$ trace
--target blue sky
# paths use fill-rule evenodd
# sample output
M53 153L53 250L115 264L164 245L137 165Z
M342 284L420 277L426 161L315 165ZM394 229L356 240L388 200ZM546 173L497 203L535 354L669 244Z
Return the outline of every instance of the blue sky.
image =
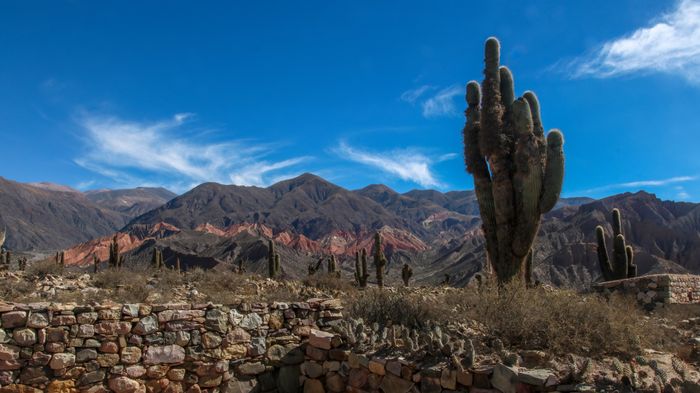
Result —
M665 199L700 201L700 1L590 1L476 2L452 1L431 2L329 1L281 2L208 2L199 8L188 2L3 1L0 5L0 176L20 181L51 181L82 189L161 185L180 192L204 181L264 186L309 170L351 190L380 181L400 191L433 187L444 191L473 188L462 159L463 87L469 79L481 80L483 42L491 34L500 38L503 47L502 62L513 70L518 94L531 88L540 98L545 128L559 128L564 132L567 164L564 195L599 197L643 188Z

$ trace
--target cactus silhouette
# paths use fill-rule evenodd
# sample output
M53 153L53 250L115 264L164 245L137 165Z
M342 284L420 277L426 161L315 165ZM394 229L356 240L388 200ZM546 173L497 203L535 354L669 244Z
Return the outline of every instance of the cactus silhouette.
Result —
M124 259L120 255L118 242L117 241L117 234L115 234L109 247L109 254L108 263L110 268L116 268L120 267L120 262Z
M280 271L280 263L279 259L280 259L279 255L275 251L275 247L274 243L271 238L268 242L268 276L271 278L276 278Z
M604 280L608 281L636 277L637 273L637 267L633 262L633 250L631 246L626 245L626 241L622 231L621 215L619 210L616 207L612 212L613 244L612 264L606 247L605 232L602 226L596 226L597 250L598 258Z
M413 274L413 270L412 269L408 264L404 264L403 268L402 269L402 279L404 283L404 284L407 288L409 285L409 281L411 278Z
M376 232L374 239L375 239L374 246L374 261L376 272L377 285L382 288L384 284L384 268L387 263L384 253L382 252L381 241L381 236L379 232Z
M530 91L524 93L522 97L515 99L513 77L509 69L503 66L499 67L500 43L493 37L486 40L484 79L481 85L475 81L469 81L466 90L466 123L463 131L466 171L473 176L486 242L488 261L500 283L504 283L524 275L525 264L538 231L541 215L551 210L558 200L562 187L564 171L563 136L559 130L551 130L545 139L537 97Z

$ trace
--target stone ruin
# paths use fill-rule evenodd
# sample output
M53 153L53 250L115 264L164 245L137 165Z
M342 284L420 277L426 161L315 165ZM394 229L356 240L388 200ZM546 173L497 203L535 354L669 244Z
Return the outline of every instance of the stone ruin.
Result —
M376 352L358 353L337 330L344 322L340 302L333 299L311 299L306 302L243 303L233 306L206 304L169 304L155 305L137 304L80 306L64 304L16 304L0 303L0 392L102 393L161 392L165 393L194 392L226 393L269 392L289 393L362 392L406 393L411 392L497 392L576 391L576 387L560 385L552 371L542 369L531 370L499 364L464 367L449 361L429 364L410 360L410 356L382 355Z
M622 293L634 296L641 304L651 307L666 304L700 304L700 276L688 274L655 274L598 283L593 286L594 290L605 294L618 293Z

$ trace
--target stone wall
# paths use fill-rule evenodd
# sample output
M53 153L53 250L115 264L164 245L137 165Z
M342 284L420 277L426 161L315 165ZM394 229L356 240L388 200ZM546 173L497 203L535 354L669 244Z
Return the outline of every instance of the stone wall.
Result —
M235 306L174 304L156 305L133 304L82 306L38 304L0 304L0 393L7 392L119 392L207 392L234 393L255 392L304 393L382 391L388 393L459 391L488 392L494 387L506 392L548 391L556 388L557 381L552 372L545 370L527 370L499 365L473 367L467 370L448 362L427 365L415 363L398 356L391 357L354 353L339 335L330 332L330 327L342 319L340 302L332 299L311 299L300 303L240 304Z
M594 285L594 289L603 293L621 292L633 295L642 303L650 305L659 304L693 304L700 303L700 276L696 275L682 274L655 274L620 280L610 281L599 283Z

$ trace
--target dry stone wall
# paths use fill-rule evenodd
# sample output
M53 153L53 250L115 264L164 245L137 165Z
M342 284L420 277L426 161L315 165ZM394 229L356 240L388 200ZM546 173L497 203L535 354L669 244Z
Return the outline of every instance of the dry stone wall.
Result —
M605 293L620 292L635 296L640 303L652 306L658 304L693 304L700 303L700 276L687 274L655 274L626 279L603 282L593 285L597 291Z
M154 305L136 304L84 306L45 304L0 304L0 392L50 392L54 393L85 392L95 393L106 392L128 393L137 392L217 392L224 393L277 392L281 393L370 392L394 393L460 391L483 392L528 392L553 390L557 384L556 378L548 370L525 370L501 365L477 367L468 370L446 363L422 365L397 357L390 358L354 353L339 335L332 333L330 328L342 319L341 304L335 299L311 299L306 302L290 303L244 303L233 306L205 304L174 304Z

